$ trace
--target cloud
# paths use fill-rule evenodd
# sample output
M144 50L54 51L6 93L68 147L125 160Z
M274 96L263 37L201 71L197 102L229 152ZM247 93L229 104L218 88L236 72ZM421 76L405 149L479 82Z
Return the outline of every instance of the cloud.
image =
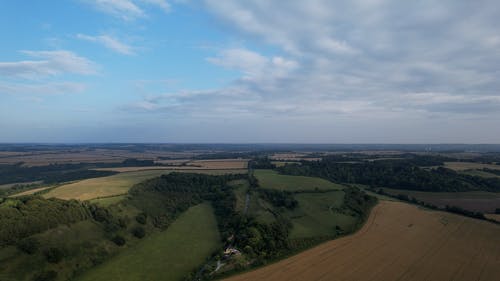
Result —
M0 62L0 94L18 94L29 95L52 94L63 94L83 92L87 88L85 84L78 82L64 81L64 75L91 75L97 73L97 65L93 62L70 51L65 50L47 51L30 51L26 50L20 52L37 60L28 60L9 62Z
M283 76L295 70L298 66L297 62L277 56L270 58L264 56L258 53L242 48L234 48L232 49L227 49L223 50L215 57L207 58L207 61L226 68L238 70L244 74L246 78L256 78L264 75L268 77L270 76Z
M494 0L481 1L481 5L466 0L424 1L366 0L340 1L318 0L305 1L293 0L283 3L279 1L245 0L224 1L203 0L204 7L214 18L223 32L229 33L231 39L241 43L242 47L218 49L205 60L215 65L241 73L240 77L219 89L187 89L179 92L151 93L127 107L138 112L168 116L166 120L211 120L220 126L226 120L239 124L258 124L252 134L261 130L274 134L282 128L289 128L285 135L292 137L289 141L312 140L337 141L339 135L345 135L342 140L359 142L372 141L456 141L473 139L463 135L464 129L478 132L478 128L500 118L500 81L498 77L500 61L500 31L497 27L500 23L500 5ZM498 133L482 130L488 140L500 141ZM272 134L271 139L284 139ZM311 132L307 138L304 132Z
M95 63L70 51L62 50L55 51L21 51L22 53L34 58L38 58L40 60L28 60L12 62L0 62L0 75L8 77L37 78L49 76L53 76L61 74L84 74L82 75L94 74L97 72Z
M75 36L79 39L98 43L111 50L118 53L126 55L130 55L134 54L133 47L130 46L122 42L121 42L117 39L107 35L103 35L93 36L82 34L78 34Z
M53 82L32 84L24 83L4 83L0 81L0 94L17 94L28 95L67 94L78 93L82 92L86 89L86 85L82 83L68 82Z
M146 12L142 6L144 5L156 7L160 9L166 13L170 12L171 7L167 1L163 0L138 0L134 1L130 0L83 0L87 3L91 5L96 9L100 11L121 19L126 20L134 20L138 18L142 18L147 16Z
M125 20L130 20L145 16L145 12L138 6L132 1L128 0L86 0L84 1L94 6L97 10Z

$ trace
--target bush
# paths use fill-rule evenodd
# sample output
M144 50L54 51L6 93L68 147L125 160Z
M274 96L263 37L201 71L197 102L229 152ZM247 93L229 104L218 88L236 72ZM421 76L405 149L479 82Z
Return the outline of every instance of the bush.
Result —
M112 240L116 245L121 246L125 245L126 241L125 238L120 235L116 235L116 236L112 238Z
M145 234L145 229L143 227L137 226L139 227L135 227L132 231L132 233L135 237L139 238L143 238L144 237L146 233Z
M145 213L141 213L136 216L136 221L141 224L143 225L146 224L147 220L147 217Z
M64 255L63 251L61 249L53 247L51 247L44 252L44 254L46 258L49 263L59 263L62 259Z
M51 270L47 270L49 271L43 271L35 275L33 279L35 281L51 281L56 279L58 274L56 273L58 272Z
M26 238L18 242L17 247L19 250L27 254L31 255L37 252L39 248L39 243L35 238L29 237L30 238Z

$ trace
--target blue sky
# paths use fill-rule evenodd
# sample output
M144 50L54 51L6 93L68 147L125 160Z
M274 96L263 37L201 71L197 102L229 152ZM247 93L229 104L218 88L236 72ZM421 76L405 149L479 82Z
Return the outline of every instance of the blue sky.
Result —
M399 1L377 0L331 1L324 0L294 1L235 0L231 1L201 0L69 0L65 1L0 1L0 142L248 142L391 143L500 143L500 28L500 4L496 1Z

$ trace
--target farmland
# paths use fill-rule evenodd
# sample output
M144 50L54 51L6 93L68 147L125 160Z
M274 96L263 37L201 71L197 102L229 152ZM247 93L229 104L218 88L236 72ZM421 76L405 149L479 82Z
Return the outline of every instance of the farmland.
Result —
M353 231L355 226L356 220L352 217L335 210L342 206L344 195L344 191L333 191L325 193L306 193L295 195L300 207L296 210L288 212L286 215L291 218L293 226L290 236L291 239L298 238L303 238L321 236L327 236L332 235L337 226L346 231Z
M476 169L480 170L485 168L492 169L500 170L500 165L486 164L470 162L445 162L445 167L456 171L472 170Z
M148 179L172 172L173 170L168 169L152 170L126 172L106 177L88 179L60 186L43 195L47 198L54 197L62 199L69 199L88 200L103 197L107 197L125 194L133 185ZM190 170L187 172L211 174L219 174L234 173L234 170ZM180 172L186 172L186 170L174 170Z
M103 264L89 271L77 280L81 281L118 280L158 280L173 281L180 280L190 272L202 264L207 256L217 249L220 240L215 218L209 204L202 204L191 208L180 216L167 230L153 235L135 246L124 251Z
M404 203L383 201L373 209L368 222L356 234L328 242L287 259L257 270L230 278L228 280L331 280L334 276L336 280L496 280L500 273L500 226L485 222L442 212L428 211Z
M279 175L276 171L270 170L256 170L255 175L261 187L266 188L282 190L293 191L297 191L306 190L313 191L317 189L320 190L337 190L343 188L343 186L339 185L323 179L314 177L299 176Z
M486 213L493 212L496 208L500 208L500 193L478 191L464 192L426 192L383 188L384 191L393 195L403 194L415 198L419 200L442 208L447 205L460 207L468 210Z

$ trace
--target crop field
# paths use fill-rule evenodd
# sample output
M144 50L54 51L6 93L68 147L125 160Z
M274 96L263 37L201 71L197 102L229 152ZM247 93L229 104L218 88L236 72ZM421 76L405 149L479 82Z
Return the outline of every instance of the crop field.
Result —
M54 197L69 200L69 199L86 200L119 195L126 194L133 185L148 179L175 171L170 169L171 170L146 170L142 171L126 172L106 177L102 177L83 180L76 182L60 186L51 190L43 196L47 198ZM205 173L215 175L235 172L232 170L174 170L178 172Z
M206 257L216 250L219 245L220 241L216 220L210 205L205 203L191 208L183 214L166 230L146 238L136 245L123 251L108 261L87 272L77 280L82 281L119 280L123 281L152 280L176 281L181 280L190 272L203 264Z
M297 194L295 197L299 204L299 208L293 211L288 211L287 216L292 220L293 227L289 238L302 238L320 236L326 236L334 234L337 225L346 231L352 230L355 226L356 221L353 217L338 212L334 209L341 207L345 195L343 191L333 191L325 193L309 193Z
M320 178L312 177L299 176L279 175L276 171L270 170L255 170L255 176L258 180L261 187L265 188L283 190L291 191L308 190L338 190L343 188L343 186L331 182Z
M500 226L487 222L442 212L429 211L407 204L398 202L382 201L373 210L367 222L361 230L352 235L328 242L277 263L227 279L235 281L242 280L368 280L477 280L483 281L497 280L500 275Z
M486 164L470 162L445 162L445 167L456 171L461 171L473 169L481 169L485 168L494 169L500 170L500 165Z
M441 207L446 207L446 205L460 207L464 209L486 213L492 213L496 208L500 208L500 193L486 192L482 191L462 192L427 192L404 190L383 188L386 192L394 195L403 194L416 198L419 200Z
M500 222L500 214L485 214L485 218L486 217L490 219L496 220L496 221Z
M145 180L159 176L165 173L165 171L157 170L151 171L140 171L136 172L122 173L106 177L102 177L83 180L73 183L63 185L51 190L43 196L47 198L54 197L67 200L71 199L84 200L88 200L101 197L107 197L115 195L125 194L133 185Z
M44 187L43 187L32 189L18 193L12 195L9 197L17 197L21 196L32 195L38 192L39 192L52 188L52 186L46 186Z

